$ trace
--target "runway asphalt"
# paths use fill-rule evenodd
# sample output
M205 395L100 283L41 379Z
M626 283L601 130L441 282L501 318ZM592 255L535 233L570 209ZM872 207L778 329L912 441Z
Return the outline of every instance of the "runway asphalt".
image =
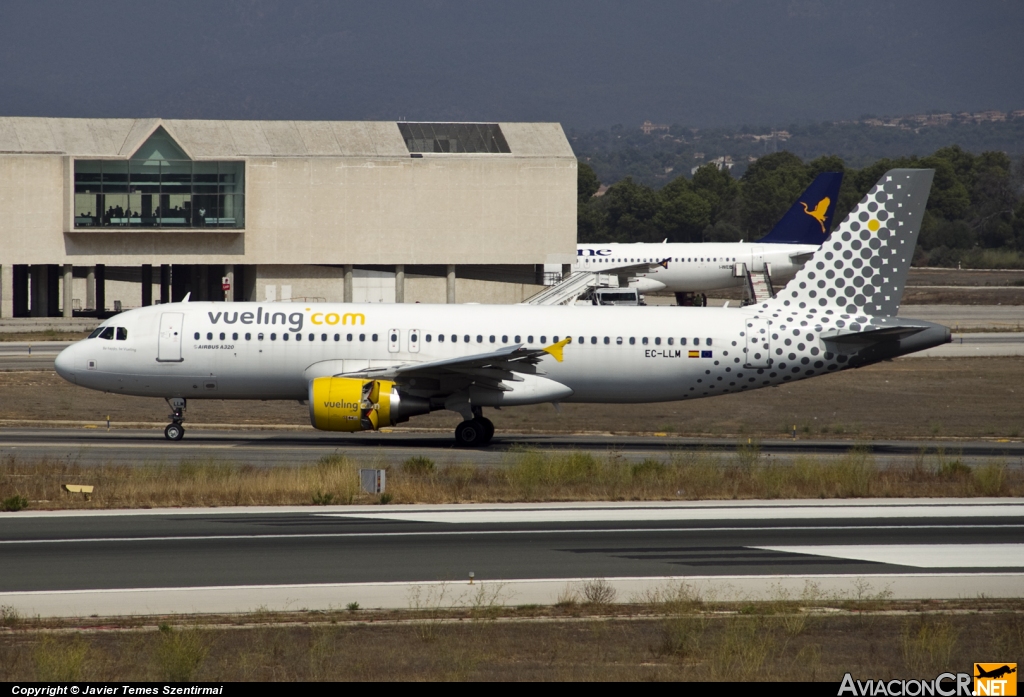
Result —
M508 462L511 454L526 449L554 452L574 450L602 456L614 455L629 463L650 458L665 461L680 453L695 452L735 453L744 443L735 439L685 438L665 435L529 434L497 433L489 447L474 449L455 448L451 433L398 431L390 433L335 434L309 430L281 431L189 429L183 441L169 442L163 436L161 424L150 429L0 428L0 454L31 461L44 459L69 461L84 465L114 464L143 465L206 459L259 466L299 465L314 462L325 455L340 454L365 462L399 463L415 455L427 455L439 465L456 464L498 466ZM1024 441L868 441L778 439L758 441L757 446L764 458L782 461L809 455L836 457L848 454L852 448L864 448L877 457L895 462L933 456L956 457L969 464L999 458L1011 466L1024 466Z
M658 584L690 582L732 598L740 587L750 597L768 594L772 585L805 589L808 582L824 584L828 592L901 597L959 597L984 593L992 597L1024 596L1024 500L987 499L983 500L904 500L562 504L224 509L28 513L0 514L0 603L45 615L120 608L119 614L158 611L237 611L256 608L268 597L297 609L360 602L362 606L407 607L425 587L441 605L446 587L464 594L472 571L476 586L516 592L500 602L533 602L578 579L607 578L625 588L654 588Z

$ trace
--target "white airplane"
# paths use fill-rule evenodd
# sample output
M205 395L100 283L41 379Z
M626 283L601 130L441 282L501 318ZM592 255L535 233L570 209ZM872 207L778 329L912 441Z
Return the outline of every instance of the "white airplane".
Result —
M77 385L106 392L167 398L173 411L165 437L180 440L187 399L283 399L308 401L312 426L329 431L368 431L403 422L412 416L446 408L463 415L455 437L460 445L486 445L494 428L481 409L551 402L642 403L702 398L771 386L877 362L948 342L951 334L945 326L896 317L933 175L933 170L893 170L886 174L776 299L744 308L604 307L590 306L228 303L188 302L139 308L112 317L85 339L64 350L56 359L56 372Z
M701 293L746 285L749 274L764 275L766 271L770 295L772 283L778 288L792 278L824 241L830 229L842 179L842 173L828 172L819 174L767 236L755 242L711 243L640 243L578 244L575 271L586 271L618 277L641 292L671 291L677 293Z

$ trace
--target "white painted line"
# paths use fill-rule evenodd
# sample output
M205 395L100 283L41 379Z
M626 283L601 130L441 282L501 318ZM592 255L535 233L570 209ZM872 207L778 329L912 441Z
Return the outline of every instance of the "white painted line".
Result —
M666 521L733 520L854 519L903 518L929 518L1020 517L1024 516L1024 504L994 507L989 505L921 506L865 506L836 508L811 505L770 508L740 506L712 509L687 507L669 508L526 510L486 510L404 511L398 509L357 513L333 513L326 516L353 519L453 524L518 523Z
M921 568L1024 568L1024 544L928 544L858 545L767 546L759 546L755 549L891 564Z
M67 538L45 538L0 540L0 545L117 543L178 541L255 540L337 538L441 537L462 536L591 534L743 532L810 531L850 531L881 530L897 531L918 530L963 530L963 524L951 525L897 525L893 526L871 525L812 526L678 527L650 528L546 529L427 531L340 533L321 533L165 536L135 537ZM972 525L970 530L996 530L1024 528L1024 524L994 524L990 525Z
M23 616L62 617L149 615L184 613L242 613L258 611L340 610L353 601L365 608L392 608L476 607L494 605L555 604L567 589L580 589L586 578L558 578L554 579L477 579L473 586L464 581L226 586L215 587L13 592L0 593L0 605L11 607ZM616 602L644 602L652 592L671 592L684 587L692 596L715 602L792 599L812 603L816 600L884 598L897 600L904 599L1017 598L1024 596L1024 573L941 574L912 573L855 575L835 574L810 575L621 577L604 579L616 592Z
M77 510L25 510L17 512L0 512L0 519L150 516L266 515L283 514L329 515L340 514L363 518L382 515L469 513L573 511L634 511L663 510L715 515L721 519L785 517L776 514L783 511L799 510L811 513L818 511L817 517L826 518L869 517L877 515L900 517L896 512L904 509L911 517L933 517L951 514L946 512L933 514L928 511L970 511L970 516L1019 516L1024 509L1024 498L1000 498L944 499L937 498L895 499L859 499L795 500L600 502L515 503L503 504L424 504L396 505L383 508L378 505L288 506L241 506L178 508ZM867 508L874 512L866 516L855 512Z

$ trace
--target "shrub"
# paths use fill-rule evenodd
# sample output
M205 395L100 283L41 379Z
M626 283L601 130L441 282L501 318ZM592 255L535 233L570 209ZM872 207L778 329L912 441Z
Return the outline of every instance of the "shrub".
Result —
M16 494L0 502L0 511L16 512L28 507L29 502L26 498Z
M162 679L174 682L191 681L205 660L209 650L200 631L194 628L178 631L165 625L160 627L161 636L156 655Z
M417 476L423 476L433 474L435 470L435 463L430 459L424 456L416 456L406 460L402 466L402 472L406 474Z
M333 503L334 499L334 494L327 492L323 492L318 489L312 494L312 503L315 505L329 505Z

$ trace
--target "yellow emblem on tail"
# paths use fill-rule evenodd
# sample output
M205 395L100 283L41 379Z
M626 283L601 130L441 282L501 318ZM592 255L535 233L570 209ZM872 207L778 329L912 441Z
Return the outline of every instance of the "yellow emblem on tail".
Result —
M572 341L572 337L567 337L559 342L546 347L542 350L551 355L559 362L563 361L563 348Z
M807 203L801 202L805 213L818 221L821 228L822 234L825 234L825 221L831 201L829 197L825 197L816 205L814 209L808 209Z

